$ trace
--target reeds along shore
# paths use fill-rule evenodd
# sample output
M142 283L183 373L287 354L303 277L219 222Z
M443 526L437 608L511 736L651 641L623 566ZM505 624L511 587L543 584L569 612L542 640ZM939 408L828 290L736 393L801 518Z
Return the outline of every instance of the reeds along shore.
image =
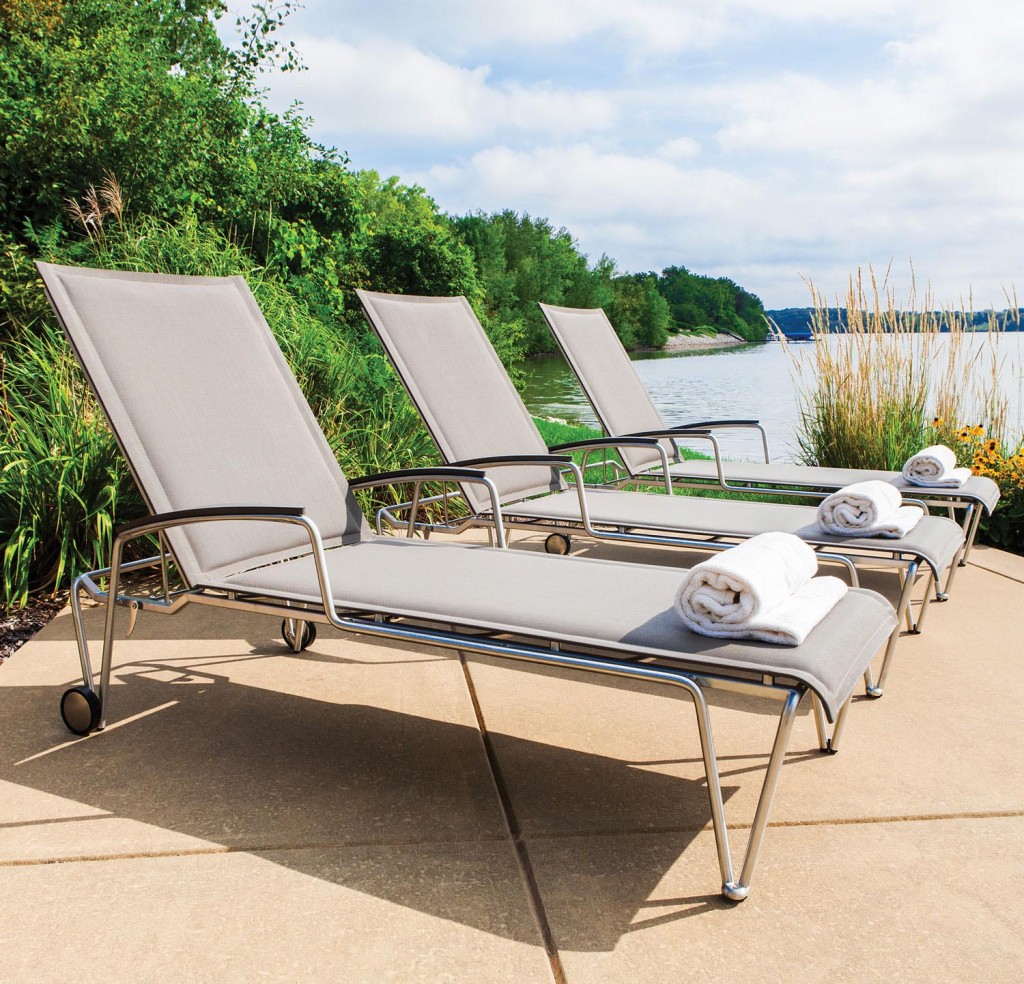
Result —
M908 457L926 444L943 443L957 450L963 464L971 465L972 449L959 438L966 427L983 426L986 439L1007 450L1019 448L1021 434L1011 432L1009 378L1019 385L1020 369L1006 365L1007 356L1000 342L1004 331L992 312L986 333L975 331L971 311L937 310L929 291L919 299L913 281L905 304L898 304L887 274L880 285L872 269L866 279L860 269L850 278L845 305L837 298L833 305L846 308L846 322L843 333L829 332L828 300L814 284L809 282L813 306L811 331L818 344L797 350L781 339L791 357L802 423L798 439L802 457L806 462L839 467L899 468Z

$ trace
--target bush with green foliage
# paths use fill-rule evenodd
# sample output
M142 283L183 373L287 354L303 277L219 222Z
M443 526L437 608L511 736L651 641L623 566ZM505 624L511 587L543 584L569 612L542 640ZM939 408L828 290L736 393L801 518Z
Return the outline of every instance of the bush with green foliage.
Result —
M113 527L139 515L143 505L114 441L61 332L49 313L38 276L30 265L18 264L19 279L7 286L43 301L31 307L31 318L8 320L0 379L4 411L0 419L0 541L3 545L3 606L24 604L30 592L66 585L70 574L102 566L109 552ZM187 219L172 225L146 216L132 220L109 218L103 231L47 254L46 260L108 268L182 274L244 275L344 470L353 474L435 462L436 452L415 411L382 357L350 346L279 281L271 277L219 231ZM367 498L365 505L372 509L378 501Z

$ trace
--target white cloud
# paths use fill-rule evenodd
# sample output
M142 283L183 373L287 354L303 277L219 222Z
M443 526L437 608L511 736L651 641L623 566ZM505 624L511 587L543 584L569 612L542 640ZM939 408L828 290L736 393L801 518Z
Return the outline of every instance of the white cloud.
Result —
M602 152L587 144L564 146L546 146L523 152L501 146L479 151L462 167L446 167L430 171L421 178L443 198L467 200L479 196L496 208L501 198L507 207L516 200L541 204L537 214L553 213L596 222L633 217L632 221L647 222L655 218L709 216L742 209L751 197L752 186L747 179L712 168L682 167L672 161L657 157Z
M444 61L403 42L378 39L357 44L331 39L304 37L296 41L308 71L274 80L277 101L300 100L321 129L331 133L399 136L411 139L456 142L485 139L491 134L509 129L529 133L576 133L607 129L616 122L613 102L600 92L561 89L547 85L525 85L517 82L491 83L487 65L467 68Z
M671 139L662 144L657 151L657 156L667 160L684 160L691 159L699 155L701 149L700 144L697 140L691 137L684 136Z
M1024 130L1019 109L1024 86L1024 15L1011 0L829 0L634 0L508 0L500 5L467 0L368 2L360 0L311 0L295 20L309 35L296 40L310 72L272 79L277 104L298 98L316 119L317 138L351 151L358 166L384 168L421 185L452 212L513 208L565 225L590 255L611 254L624 269L656 269L673 262L731 277L776 305L805 303L804 274L826 288L841 286L856 264L913 260L922 280L932 279L939 297L953 301L973 286L978 304L1002 303L1024 235Z

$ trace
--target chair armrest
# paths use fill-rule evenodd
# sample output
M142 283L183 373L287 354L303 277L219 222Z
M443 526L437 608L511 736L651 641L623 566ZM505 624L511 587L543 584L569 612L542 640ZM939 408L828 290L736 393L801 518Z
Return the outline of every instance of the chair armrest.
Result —
M549 451L554 453L559 452L607 447L629 446L634 447L651 447L656 446L658 442L653 438L629 436L625 437L604 437L570 442L549 447Z
M415 484L408 529L409 537L414 534L419 501L419 489L424 482L433 481L461 483L465 482L483 485L490 499L497 545L503 549L507 544L500 508L500 499L496 487L483 470L465 467L460 462L452 465L412 468L367 475L347 482L350 490L366 489L377 486L410 482Z
M674 430L709 429L720 427L760 427L760 421L756 420L728 419L730 420L716 420L697 422L674 426L669 429Z
M391 484L398 484L406 482L447 481L451 482L472 481L480 481L486 477L482 470L459 467L440 467L425 467L405 469L365 475L348 481L348 487L352 490L356 490Z
M571 456L554 454L547 455L531 454L512 454L461 460L451 463L452 467L463 468L486 468L508 466L539 465L555 467L572 463Z
M681 436L687 436L697 433L703 434L717 428L754 429L760 432L765 462L770 463L770 453L767 433L765 428L758 420L738 419L724 419L699 422L675 426L669 429L671 433Z
M148 515L129 522L115 531L118 538L130 534L150 530L154 532L164 528L197 522L247 518L255 520L298 518L304 516L304 509L300 507L276 507L261 505L243 506L237 505L188 509Z
M697 429L689 430L682 428L666 428L662 430L657 430L645 431L624 435L622 439L645 439L650 440L669 439L684 436L689 437L696 436L700 437L711 436L711 431L706 429L698 430Z

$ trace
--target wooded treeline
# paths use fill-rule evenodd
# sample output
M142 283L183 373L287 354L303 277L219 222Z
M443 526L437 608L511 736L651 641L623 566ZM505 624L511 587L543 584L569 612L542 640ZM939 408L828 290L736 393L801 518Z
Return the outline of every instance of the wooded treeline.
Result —
M443 214L425 191L368 170L352 171L345 156L309 137L310 121L297 110L279 116L266 109L256 83L257 73L270 64L290 72L300 68L296 51L276 41L290 3L259 5L240 23L242 40L236 51L224 46L214 24L227 8L217 0L0 0L0 242L5 253L23 249L29 256L58 254L100 227L103 211L69 213L69 205L112 176L125 200L120 215L151 217L171 225L187 222L222 234L358 346L365 342L366 331L352 292L355 287L430 294L466 294L506 359L553 349L535 302L605 307L627 347L658 347L675 331L709 326L755 339L765 337L760 301L728 280L696 276L677 266L658 274L621 274L607 255L590 263L568 230L514 211L453 217Z

